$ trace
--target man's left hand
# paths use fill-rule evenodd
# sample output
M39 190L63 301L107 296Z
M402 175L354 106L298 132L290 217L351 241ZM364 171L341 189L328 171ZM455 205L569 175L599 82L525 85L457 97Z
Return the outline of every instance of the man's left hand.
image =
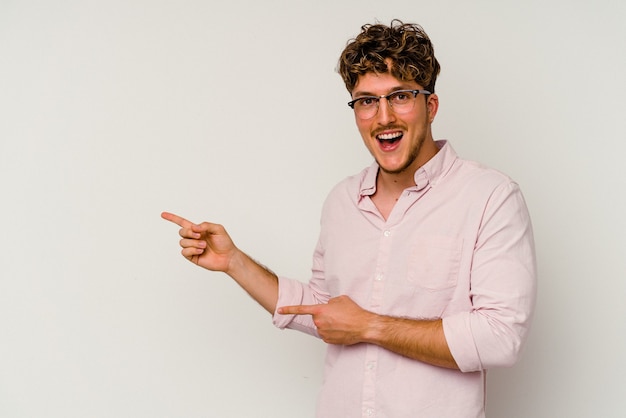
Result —
M284 315L294 314L295 315L311 315L319 335L327 344L350 345L363 342L369 325L375 314L365 310L359 306L348 296L343 295L329 300L327 304L309 305L300 305L280 307L278 313Z

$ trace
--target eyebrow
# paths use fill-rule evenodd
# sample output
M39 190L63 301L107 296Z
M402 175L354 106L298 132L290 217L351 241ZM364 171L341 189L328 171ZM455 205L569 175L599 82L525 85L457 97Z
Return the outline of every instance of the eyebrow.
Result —
M413 91L418 89L406 86L397 86L392 88L385 94L384 93L385 96L393 93L398 91L407 90ZM380 96L373 93L368 92L364 91L358 91L354 94L353 98L372 97L380 97Z

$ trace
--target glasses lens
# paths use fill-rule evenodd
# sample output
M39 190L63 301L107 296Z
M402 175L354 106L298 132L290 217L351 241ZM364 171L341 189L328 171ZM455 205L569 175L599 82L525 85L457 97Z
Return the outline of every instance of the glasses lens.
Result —
M374 116L377 112L379 99L375 97L364 97L356 100L354 104L354 109L357 115L358 116L363 119L368 119Z
M388 99L392 107L396 112L400 113L404 113L408 112L413 108L415 101L416 94L412 91L398 91L388 96Z

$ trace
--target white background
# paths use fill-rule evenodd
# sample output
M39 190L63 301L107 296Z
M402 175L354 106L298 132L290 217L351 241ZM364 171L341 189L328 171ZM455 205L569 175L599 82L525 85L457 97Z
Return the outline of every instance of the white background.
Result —
M160 219L163 209L197 220L224 223L239 246L280 274L307 281L322 201L333 184L370 163L346 103L350 99L334 69L340 51L362 24L396 17L423 25L433 40L443 69L437 85L441 106L433 128L436 138L449 138L459 154L505 171L520 183L534 220L540 276L539 297L533 329L521 361L513 368L489 372L488 416L493 417L624 417L626 412L626 277L625 168L626 112L625 3L620 0L574 1L308 1L94 0L0 1L0 417L312 417L323 361L324 343L296 332L275 330L268 315L224 275L200 270L179 256L177 227Z

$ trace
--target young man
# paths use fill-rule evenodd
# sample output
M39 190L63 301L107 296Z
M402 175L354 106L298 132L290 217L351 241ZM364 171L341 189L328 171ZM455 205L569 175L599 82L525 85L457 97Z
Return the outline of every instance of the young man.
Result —
M514 364L528 331L535 298L536 270L531 222L519 187L509 177L476 163L460 159L447 141L434 141L431 126L440 104L434 90L439 68L430 39L420 26L394 21L389 25L364 25L360 34L348 44L341 56L339 71L350 94L358 129L375 162L360 173L341 182L330 193L323 208L319 241L315 251L311 278L308 284L278 276L258 264L236 247L222 226L210 223L195 224L167 212L161 216L179 225L183 256L202 267L227 273L271 313L277 327L296 329L320 337L328 344L324 383L318 401L318 417L484 417L486 369Z

